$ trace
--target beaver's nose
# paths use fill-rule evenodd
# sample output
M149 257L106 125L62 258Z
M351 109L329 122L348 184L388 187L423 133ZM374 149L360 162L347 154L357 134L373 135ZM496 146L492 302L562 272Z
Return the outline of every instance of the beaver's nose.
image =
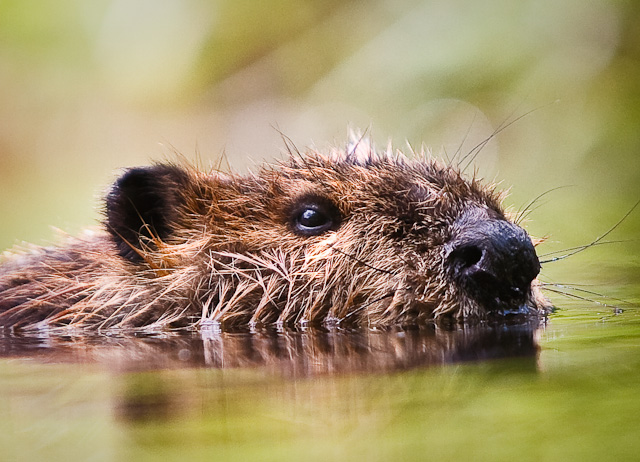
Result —
M501 219L477 219L470 215L457 221L453 237L446 245L446 260L449 275L470 297L474 299L488 311L508 313L521 311L530 289L531 283L540 271L540 265L532 241L526 232L518 226Z

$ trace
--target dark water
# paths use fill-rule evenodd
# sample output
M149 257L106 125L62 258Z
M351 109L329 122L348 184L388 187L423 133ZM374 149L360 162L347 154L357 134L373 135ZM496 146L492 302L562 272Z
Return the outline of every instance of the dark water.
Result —
M634 460L640 451L640 312L631 306L618 314L610 308L568 301L543 327L530 324L481 326L449 330L432 328L384 331L327 331L232 333L209 332L148 337L0 337L0 444L3 460L313 460Z
M213 331L164 333L155 335L69 336L21 336L6 334L0 338L0 356L8 358L28 358L42 362L95 363L107 368L132 372L176 368L255 369L293 379L330 374L369 373L385 373L458 362L511 357L535 357L538 351L536 337L542 326L536 320L525 323L495 324L443 328L428 326L412 329L368 330L331 330L309 329L297 331L221 332Z

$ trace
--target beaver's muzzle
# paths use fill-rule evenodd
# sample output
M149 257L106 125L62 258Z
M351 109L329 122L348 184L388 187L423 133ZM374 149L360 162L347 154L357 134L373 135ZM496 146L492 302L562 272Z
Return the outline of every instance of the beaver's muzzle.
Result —
M531 283L540 272L540 264L530 237L522 228L505 220L488 218L477 211L469 211L461 216L456 222L452 238L445 246L445 262L449 276L467 296L475 300L488 312L499 314L523 313L529 310L526 302L531 290Z

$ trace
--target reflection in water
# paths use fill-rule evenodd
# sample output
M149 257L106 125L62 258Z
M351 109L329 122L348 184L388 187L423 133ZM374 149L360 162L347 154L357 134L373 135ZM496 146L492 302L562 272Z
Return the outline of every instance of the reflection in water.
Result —
M182 333L166 333L149 336L18 336L0 332L0 356L26 356L48 362L57 361L102 363L119 370L136 371L169 368L196 367L225 368L246 368L265 367L289 376L297 377L320 374L358 372L379 372L408 369L452 362L519 356L535 357L538 349L536 339L540 325L536 322L513 324L485 324L474 326L463 326L445 329L434 326L425 326L414 329L369 330L311 329L282 331L266 330L255 332L220 332L212 330Z
M305 406L315 399L320 403L325 403L327 389L340 391L335 394L351 400L353 391L348 383L329 375L355 372L380 373L411 369L455 362L519 356L525 358L519 364L528 370L535 370L538 349L537 334L541 327L537 323L489 324L446 329L430 326L413 329L367 330L312 329L279 331L265 330L254 332L222 332L211 330L138 336L61 336L57 335L21 336L0 332L0 357L16 357L34 359L45 363L58 362L96 364L110 372L108 389L112 394L111 411L120 421L134 424L147 421L168 422L177 417L198 422L199 417L225 427L225 422L241 419L247 402L252 410L255 405L281 395L284 403L296 402L298 380L277 381L276 392L263 374L294 378L324 375L321 386L303 393ZM365 393L370 385L365 374L350 376L361 384L354 386ZM207 375L203 379L199 372L209 372L216 369L235 369ZM259 374L245 374L249 369ZM381 383L389 384L380 376Z

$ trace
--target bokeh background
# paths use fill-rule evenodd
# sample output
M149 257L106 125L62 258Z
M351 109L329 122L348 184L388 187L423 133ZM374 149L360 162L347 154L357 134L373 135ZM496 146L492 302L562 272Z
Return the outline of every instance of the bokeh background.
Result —
M181 154L206 166L219 164L243 171L265 160L279 158L284 145L278 129L300 147L346 143L349 128L366 129L377 145L425 145L441 156L464 155L491 137L474 161L480 174L512 190L507 202L515 211L546 191L526 224L533 236L549 236L540 254L591 242L618 222L640 198L640 2L633 0L268 0L0 0L0 252L24 241L47 244L57 241L56 227L72 234L98 223L100 199L121 168ZM286 381L261 369L169 368L137 374L125 357L146 358L129 349L107 371L78 355L79 364L42 364L34 348L29 359L2 358L0 364L0 447L3 460L312 460L423 460L520 460L638 460L640 357L640 207L605 239L625 241L596 247L543 268L542 280L573 285L572 294L625 308L620 316L610 307L550 294L558 309L541 335L539 356L475 362L396 373L350 374ZM89 352L91 342L47 338L43 330L38 350ZM0 354L10 355L21 341L1 333ZM127 403L148 417L128 420L122 411ZM188 351L157 338L178 357Z
M538 195L561 186L541 199L527 226L533 235L550 237L541 253L590 242L618 221L640 197L640 2L619 0L497 0L373 1L123 0L1 0L0 5L0 250L24 241L46 244L55 241L55 227L73 233L99 220L99 199L120 168L174 156L177 152L206 166L217 164L224 153L231 167L242 171L266 159L280 158L283 146L279 129L300 147L345 143L349 128L368 130L375 142L385 146L390 138L398 147L427 145L438 155L465 154L508 123L480 152L475 162L480 174L512 191L507 203L517 209ZM628 241L593 249L545 269L548 278L557 282L597 281L603 285L627 285L638 280L640 209L611 234L611 239Z

